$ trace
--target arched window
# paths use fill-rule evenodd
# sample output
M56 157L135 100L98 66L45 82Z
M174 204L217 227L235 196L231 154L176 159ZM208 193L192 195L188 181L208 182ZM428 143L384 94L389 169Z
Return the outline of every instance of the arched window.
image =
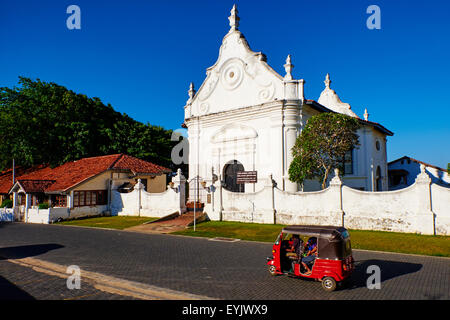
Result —
M349 174L353 174L353 150L348 150L350 151L347 151L341 161L341 167L342 172L344 175Z
M225 182L224 187L227 190L233 192L241 192L241 193L245 192L245 185L243 184L237 184L236 182L237 176L237 172L240 171L244 171L244 167L241 163L236 160L233 160L225 164L223 171L224 181Z
M381 170L380 166L377 166L376 173L376 191L382 191L382 181Z

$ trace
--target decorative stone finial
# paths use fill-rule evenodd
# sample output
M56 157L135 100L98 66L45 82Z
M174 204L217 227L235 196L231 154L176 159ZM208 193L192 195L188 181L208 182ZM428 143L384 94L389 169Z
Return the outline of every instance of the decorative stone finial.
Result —
M429 175L427 174L425 165L423 164L421 164L420 167L420 172L417 176L415 182L418 183L423 183L427 184L431 183L431 179Z
M326 76L324 83L325 83L326 88L330 89L330 84L331 82L329 73L327 73Z
M420 172L422 173L426 173L426 168L424 164L420 164Z
M141 179L138 179L138 180L134 187L137 191L138 190L144 189L144 185L142 184Z
M190 85L188 92L189 98L188 102L189 100L189 102L192 101L193 97L194 98L196 91L195 91L193 82L191 82Z
M339 174L339 170L340 169L336 168L334 170L334 176L331 180L330 182L330 186L338 186L342 185L342 180L340 178Z
M231 14L228 19L229 19L229 24L231 28L230 27L230 32L237 30L238 30L239 25L239 21L240 19L237 14L238 14L238 11L235 4L234 3L233 7L230 12Z
M364 120L368 121L369 115L366 108L365 109L364 113L363 117L364 115Z
M294 66L291 62L291 56L290 54L287 56L286 63L284 66L286 73L285 77L283 78L286 80L292 80L293 78L292 73L291 73Z

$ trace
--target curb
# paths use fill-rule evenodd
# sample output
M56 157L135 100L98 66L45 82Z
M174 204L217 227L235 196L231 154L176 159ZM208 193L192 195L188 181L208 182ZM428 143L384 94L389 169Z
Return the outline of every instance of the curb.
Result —
M192 294L141 283L113 277L98 273L89 271L81 270L81 277L82 281L89 283L99 290L114 294L132 297L145 300L217 300L210 297ZM5 261L33 269L35 271L66 279L71 275L67 273L67 266L57 264L33 258L23 258L21 259L5 259Z

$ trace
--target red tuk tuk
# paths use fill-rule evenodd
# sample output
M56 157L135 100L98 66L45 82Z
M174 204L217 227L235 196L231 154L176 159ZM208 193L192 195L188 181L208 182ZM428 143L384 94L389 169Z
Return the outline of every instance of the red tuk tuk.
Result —
M322 287L327 291L332 291L336 289L337 284L340 284L350 276L354 269L354 261L351 248L349 232L344 227L330 226L309 226L296 225L283 228L276 241L273 246L272 257L267 257L269 270L272 275L286 274L297 277L314 279L322 282ZM296 254L289 253L289 250L295 237L299 238L298 242L301 249ZM308 244L316 247L313 259L306 259L308 253L302 249L307 249ZM308 260L310 264L304 263Z

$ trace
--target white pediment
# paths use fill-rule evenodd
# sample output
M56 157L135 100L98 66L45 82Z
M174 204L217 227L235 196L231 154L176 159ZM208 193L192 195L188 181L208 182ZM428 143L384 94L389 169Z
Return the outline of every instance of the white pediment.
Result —
M265 61L265 57L262 53L254 52L250 49L246 40L240 31L236 30L231 30L224 38L220 50L217 62L211 67L207 69L207 76L200 88L188 105L189 110L187 110L186 118L220 112L244 107L257 105L277 99L282 99L283 95L283 78L270 67Z
M212 144L234 141L253 139L255 139L258 135L255 129L251 127L242 124L232 123L234 124L229 124L222 127L218 130L212 135L210 140Z

